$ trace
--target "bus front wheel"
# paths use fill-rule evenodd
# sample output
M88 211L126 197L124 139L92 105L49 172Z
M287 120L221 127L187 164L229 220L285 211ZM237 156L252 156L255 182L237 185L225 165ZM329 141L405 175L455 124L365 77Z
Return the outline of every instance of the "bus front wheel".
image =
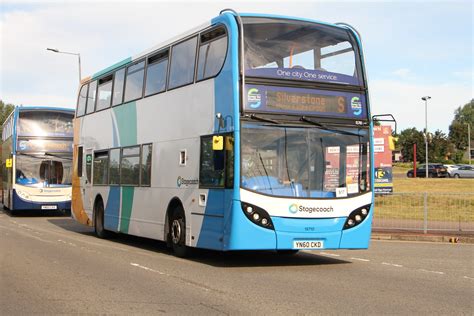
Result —
M187 247L185 243L186 237L186 231L184 211L182 207L178 207L173 213L170 219L169 224L169 236L170 240L174 253L178 257L185 257L188 255L188 251Z

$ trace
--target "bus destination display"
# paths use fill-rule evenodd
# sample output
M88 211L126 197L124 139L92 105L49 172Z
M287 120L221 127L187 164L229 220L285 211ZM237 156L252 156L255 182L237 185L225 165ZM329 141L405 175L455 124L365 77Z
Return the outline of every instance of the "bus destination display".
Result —
M257 85L246 85L246 97L245 110L253 112L263 112L287 114L308 115L361 119L367 119L366 103L365 98L362 94L350 92L345 92L298 88L281 87Z
M267 91L266 98L266 104L268 109L297 111L300 112L312 112L335 113L347 113L346 98L342 96L332 96L309 93L290 92L280 91Z

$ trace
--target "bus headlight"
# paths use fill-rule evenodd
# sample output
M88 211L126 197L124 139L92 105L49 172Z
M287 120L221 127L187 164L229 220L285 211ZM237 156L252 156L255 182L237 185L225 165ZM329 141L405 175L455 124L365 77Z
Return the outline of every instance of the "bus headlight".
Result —
M359 208L350 213L344 225L344 229L352 228L358 225L363 222L366 217L368 216L370 208L371 205L366 205L364 206Z
M20 190L16 190L17 195L21 198L25 200L29 200L30 198L30 194L29 194L26 192Z
M249 220L253 222L255 224L264 228L274 230L274 227L270 217L268 213L263 209L253 205L243 202L242 201L241 205L243 212Z

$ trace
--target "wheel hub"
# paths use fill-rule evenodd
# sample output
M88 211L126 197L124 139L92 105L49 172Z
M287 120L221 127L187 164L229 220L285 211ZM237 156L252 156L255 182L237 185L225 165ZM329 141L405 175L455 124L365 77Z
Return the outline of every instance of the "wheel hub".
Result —
M175 244L179 244L181 237L181 226L178 220L176 218L172 223L171 232L172 242Z

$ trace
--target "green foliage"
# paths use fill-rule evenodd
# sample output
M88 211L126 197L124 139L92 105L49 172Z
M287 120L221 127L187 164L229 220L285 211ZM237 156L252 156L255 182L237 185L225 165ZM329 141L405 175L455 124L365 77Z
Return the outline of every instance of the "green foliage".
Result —
M474 98L471 101L463 106L458 108L455 112L455 116L449 128L449 137L453 144L455 145L456 149L464 151L468 146L468 136L467 138L468 130L468 124L470 124L471 128L470 134L471 140L474 139Z
M6 119L14 109L15 106L13 104L9 104L5 103L1 100L0 101L0 121L1 125L0 134L0 136L3 130L3 125Z
M413 161L413 145L416 144L417 149L416 156L416 160L419 161L424 160L425 152L425 145L423 132L419 131L415 128L409 128L411 129L406 129L401 132L398 138L397 145L401 147L401 151L402 155L406 161Z
M429 150L428 154L430 162L436 162L449 163L447 162L461 163L463 159L468 146L468 123L471 127L470 136L471 140L474 140L474 99L463 106L456 109L454 118L449 128L449 136L438 130L433 133L429 133ZM401 151L405 161L413 161L413 144L417 144L417 161L425 161L425 143L423 131L419 131L415 128L409 128L400 132L398 141L396 145Z
M446 134L439 130L437 130L434 134L430 134L429 143L429 160L433 162L443 162L447 160L447 156L448 158L454 150L454 146L450 142Z
M454 160L458 163L462 161L464 153L468 147L468 125L469 123L471 128L470 135L472 141L474 138L474 99L463 106L458 108L455 112L455 116L449 128L449 138L453 144L456 152L454 156Z

